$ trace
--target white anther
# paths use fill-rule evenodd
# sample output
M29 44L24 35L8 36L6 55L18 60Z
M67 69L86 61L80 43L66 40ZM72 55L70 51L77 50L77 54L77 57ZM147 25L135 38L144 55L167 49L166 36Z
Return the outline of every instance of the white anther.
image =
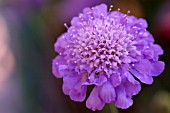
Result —
M128 9L127 14L130 14L131 11L129 10Z
M68 30L68 27L66 23L64 23L64 25Z
M113 5L110 5L109 11L110 13L113 7Z

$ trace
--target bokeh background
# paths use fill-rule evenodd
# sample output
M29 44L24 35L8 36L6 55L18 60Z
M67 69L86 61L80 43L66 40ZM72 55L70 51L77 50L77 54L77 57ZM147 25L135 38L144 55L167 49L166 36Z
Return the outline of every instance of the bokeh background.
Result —
M145 18L149 24L148 29L153 35L155 37L156 43L160 44L164 50L164 54L159 58L166 62L166 70L158 77L157 77L152 85L148 85L142 84L142 91L137 95L133 97L134 102L133 106L128 109L124 110L114 108L114 105L106 105L102 111L96 111L96 113L170 113L170 0L0 0L0 113L92 113L92 111L87 109L85 105L85 102L81 103L71 101L69 97L64 95L62 91L62 79L57 79L52 75L51 68L52 59L58 54L54 52L54 48L53 46L59 35L66 31L64 24L65 22L69 27L71 18L81 12L84 7L90 6L90 7L101 3L105 3L109 5L114 5L113 10L121 9L121 12L127 13L128 9L131 11L130 15L134 15L140 18Z

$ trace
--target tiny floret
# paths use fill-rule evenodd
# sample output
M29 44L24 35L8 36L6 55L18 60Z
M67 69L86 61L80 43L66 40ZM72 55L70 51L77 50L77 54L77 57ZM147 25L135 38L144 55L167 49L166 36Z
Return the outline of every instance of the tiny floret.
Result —
M129 108L133 103L132 96L138 94L141 89L141 85L140 82L147 84L153 84L153 76L157 76L161 74L164 69L164 62L158 61L159 55L163 54L162 48L158 45L154 43L154 39L152 35L146 30L147 26L147 21L141 18L139 20L135 17L129 15L130 11L126 14L121 13L120 10L114 11L111 12L110 8L108 12L106 4L102 4L91 8L85 8L82 13L75 17L71 20L71 26L69 27L65 24L67 31L59 37L55 44L55 51L60 54L53 60L53 74L59 78L63 78L63 85L62 87L64 94L69 95L72 100L80 102L84 101L86 97L86 90L89 85L93 85L94 87L87 99L86 104L87 108L94 110L100 110L104 107L105 103L113 103L116 107L124 109ZM112 8L113 6L109 7Z

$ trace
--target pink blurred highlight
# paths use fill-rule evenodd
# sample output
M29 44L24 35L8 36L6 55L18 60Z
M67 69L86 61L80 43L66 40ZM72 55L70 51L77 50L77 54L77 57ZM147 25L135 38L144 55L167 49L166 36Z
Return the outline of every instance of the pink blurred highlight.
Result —
M9 34L8 29L6 23L6 22L2 16L0 16L0 26L1 24L0 29L0 86L2 86L2 83L8 79L12 72L14 68L15 63L14 56L11 50L10 51L9 42Z
M158 39L164 43L167 43L167 45L170 41L170 2L168 2L170 1L166 2L160 7L160 11L158 13L154 29L155 29L155 30L158 35Z

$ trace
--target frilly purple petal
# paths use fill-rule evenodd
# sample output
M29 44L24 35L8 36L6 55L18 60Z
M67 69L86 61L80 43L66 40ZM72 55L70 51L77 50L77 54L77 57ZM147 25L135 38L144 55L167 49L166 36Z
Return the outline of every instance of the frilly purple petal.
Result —
M71 99L75 101L81 102L85 100L86 96L86 94L87 86L83 85L82 86L82 82L78 82L80 83L77 83L74 87L69 93Z
M163 71L165 67L165 66L164 62L160 61L155 61L157 62L154 62L150 65L152 65L150 72L152 76L156 76L160 75Z
M72 74L74 75L71 74L68 76L63 77L63 86L62 87L64 94L69 95L70 91L71 90L72 90L75 85L79 83L80 77L77 76L79 75L76 75ZM76 74L76 73L75 72L75 74Z
M151 62L148 60L144 59L136 63L135 64L133 68L137 70L138 72L142 74L149 75L150 76Z
M162 49L159 45L156 44L154 45L150 48L154 51L154 55L153 60L156 61L159 59L159 55L162 55L163 54L163 50Z
M145 19L141 18L139 19L136 21L135 21L133 25L136 26L140 27L141 28L145 29L149 26L148 25Z
M133 76L132 76L128 71L125 75L127 79L125 83L124 84L126 92L128 96L132 96L138 94L141 89L141 86L139 82L135 80Z
M68 33L65 33L61 35L56 42L54 46L55 47L55 51L61 53L63 53L65 49L65 48L67 45L66 34Z
M65 76L69 76L70 74L70 72L67 65L59 65L58 68L59 74L64 77Z
M69 72L71 73L67 76L63 77L63 91L66 95L70 95L70 97L72 100L81 102L84 101L84 100L86 96L86 94L87 86L81 84L83 83L85 79L81 78L82 77L76 74L77 73L73 73Z
M154 51L155 54L158 55L162 55L163 54L163 50L158 44L154 44L152 47Z
M98 110L104 109L103 108L105 104L104 103L99 96L99 94L100 88L96 86L95 86L92 91L86 102L86 107L93 110L93 111Z
M107 82L106 82L101 86L100 95L100 96L103 102L108 103L114 102L116 97L116 94L115 89L110 81Z
M130 97L126 94L125 87L122 85L118 85L120 86L116 87L116 93L117 97L115 101L115 106L119 108L126 109L130 107L133 103L133 100L130 98L132 97Z
M62 78L63 77L59 72L59 65L65 64L65 59L64 61L63 56L58 56L53 60L52 67L52 71L54 75L58 78Z
M101 14L104 16L107 16L107 5L103 4L100 5L93 8L92 9L93 14L95 18L100 18Z
M137 70L133 69L131 69L130 72L137 78L142 82L146 84L152 84L153 83L153 79L152 76L144 74L139 73Z
M120 75L117 74L117 73L113 73L115 74L112 74L110 78L113 85L115 87L121 84L121 79Z

